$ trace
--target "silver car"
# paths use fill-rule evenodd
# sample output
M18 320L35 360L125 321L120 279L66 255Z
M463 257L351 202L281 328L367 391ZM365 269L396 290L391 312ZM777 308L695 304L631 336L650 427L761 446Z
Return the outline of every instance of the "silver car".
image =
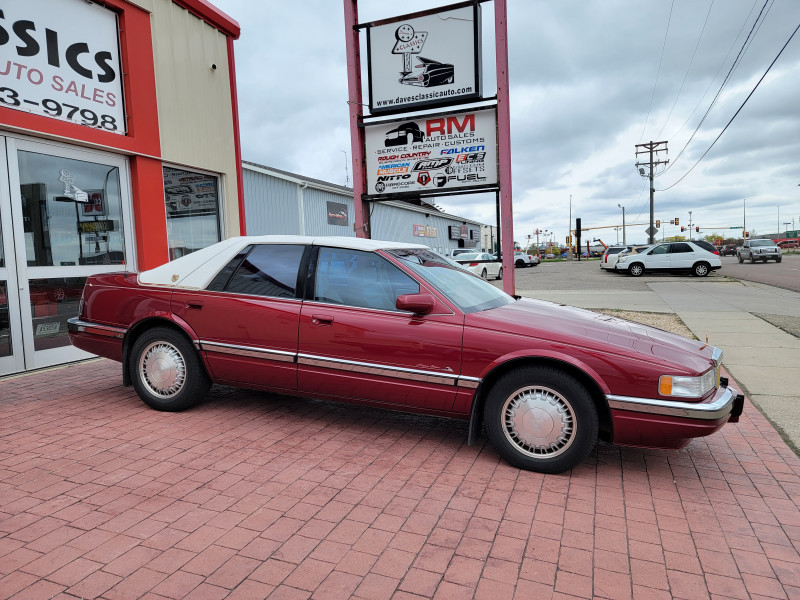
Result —
M782 250L772 239L754 239L752 240L746 240L742 246L737 249L737 257L740 264L749 259L751 263L755 263L758 259L766 263L769 260L774 260L781 263L782 257Z

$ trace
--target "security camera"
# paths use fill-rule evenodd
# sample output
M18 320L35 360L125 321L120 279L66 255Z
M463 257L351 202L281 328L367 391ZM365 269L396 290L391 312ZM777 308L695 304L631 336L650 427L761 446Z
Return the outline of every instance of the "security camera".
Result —
M644 176L645 174L645 170L643 168L639 168L639 171L640 175Z

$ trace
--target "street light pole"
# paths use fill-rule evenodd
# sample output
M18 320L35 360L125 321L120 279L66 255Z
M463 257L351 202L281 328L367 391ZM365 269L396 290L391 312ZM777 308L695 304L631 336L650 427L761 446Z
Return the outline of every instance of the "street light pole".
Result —
M625 218L625 207L620 204L617 205L622 209L622 216L623 222L622 226L623 236L623 245L627 245L626 239Z
M692 239L692 212L690 209L689 214L689 220L690 218L689 225L689 232L690 242Z

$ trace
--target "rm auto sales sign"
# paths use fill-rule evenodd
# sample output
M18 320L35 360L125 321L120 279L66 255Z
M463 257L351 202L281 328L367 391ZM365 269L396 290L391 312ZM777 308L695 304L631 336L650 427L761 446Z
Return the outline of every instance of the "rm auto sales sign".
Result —
M497 185L496 109L441 115L420 116L365 126L367 181L367 193L372 196L408 193L438 194L453 190L464 190Z

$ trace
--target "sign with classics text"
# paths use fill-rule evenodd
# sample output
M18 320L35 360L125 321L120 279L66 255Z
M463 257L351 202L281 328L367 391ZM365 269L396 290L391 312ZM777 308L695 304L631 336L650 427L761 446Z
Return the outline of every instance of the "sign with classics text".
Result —
M365 132L367 182L367 195L381 196L411 193L424 195L485 188L497 185L497 158L496 109L491 109L455 113L426 115L367 125Z
M117 18L115 13L97 4L80 0L10 0L2 4L0 18L0 106L66 121L110 132L125 134L126 128L124 114Z
M406 111L415 107L451 104L478 99L481 93L480 44L480 8L477 4L411 18L401 17L392 19L391 23L367 27L370 110L373 114Z

